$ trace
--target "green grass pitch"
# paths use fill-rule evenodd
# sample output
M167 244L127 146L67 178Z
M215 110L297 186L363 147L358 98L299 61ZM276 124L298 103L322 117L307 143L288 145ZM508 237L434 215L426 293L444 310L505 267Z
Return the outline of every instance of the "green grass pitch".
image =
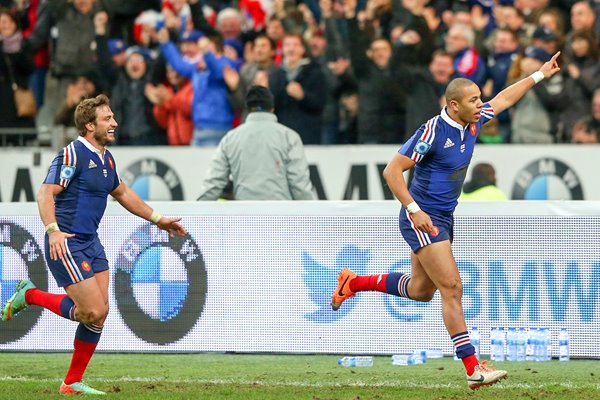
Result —
M367 399L556 399L600 399L600 360L584 360L514 363L497 363L496 367L509 370L509 377L497 385L474 392L468 389L462 364L448 357L441 359L429 359L426 364L414 366L392 366L390 357L376 356L373 367L349 368L337 366L338 355L271 355L207 353L197 354L113 354L99 353L94 356L84 379L91 386L108 392L110 398L137 399L263 399L319 400L332 399L362 400ZM69 363L70 355L65 353L0 353L0 399L26 399L59 398L58 389Z

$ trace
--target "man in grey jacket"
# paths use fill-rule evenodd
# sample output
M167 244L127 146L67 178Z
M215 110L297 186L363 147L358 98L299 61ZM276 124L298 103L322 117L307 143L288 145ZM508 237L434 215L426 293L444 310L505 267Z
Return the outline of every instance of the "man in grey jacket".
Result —
M304 154L303 144L298 133L277 122L277 118L274 113L273 97L268 88L256 85L250 88L246 96L246 106L249 113L244 124L228 132L221 141L214 156L208 175L203 184L198 200L217 200L228 183L228 177L232 176L234 195L236 200L314 200L313 189L309 176L308 164Z

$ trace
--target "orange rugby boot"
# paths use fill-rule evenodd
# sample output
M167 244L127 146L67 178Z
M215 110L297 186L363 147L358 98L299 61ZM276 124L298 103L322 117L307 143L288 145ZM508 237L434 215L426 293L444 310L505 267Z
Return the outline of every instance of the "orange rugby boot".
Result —
M350 298L355 296L355 293L350 290L349 285L352 280L358 275L346 267L340 271L337 279L339 283L333 293L332 297L331 306L334 311L338 310L344 301Z

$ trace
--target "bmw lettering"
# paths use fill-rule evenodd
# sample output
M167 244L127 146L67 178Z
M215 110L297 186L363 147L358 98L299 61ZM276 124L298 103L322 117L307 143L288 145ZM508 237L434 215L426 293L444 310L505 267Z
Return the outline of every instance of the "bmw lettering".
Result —
M492 321L507 319L511 321L527 320L538 321L548 317L555 321L567 321L570 309L570 317L582 323L592 323L600 311L600 259L593 259L586 262L571 260L554 261L541 259L535 260L525 260L519 265L507 265L504 261L489 259L483 264L460 260L456 260L462 278L464 310L466 319L486 318ZM313 257L306 251L302 253L305 275L305 283L309 289L311 299L318 307L317 311L305 314L305 318L314 322L331 323L350 313L360 298L360 294L355 301L350 300L337 312L333 312L329 306L330 296L335 287L335 278L341 266L348 266L360 275L393 272L410 272L411 259L402 259L388 267L377 266L377 271L370 272L368 250L361 251L356 246L347 245L338 254L335 268L328 268L315 261ZM406 322L422 321L438 317L429 311L433 308L442 306L437 299L429 303L422 303L386 295L384 299L387 312L395 319Z
M16 284L22 279L29 277L37 286L40 290L47 291L48 287L48 277L42 251L33 236L26 230L17 224L9 222L0 222L0 296L2 305L14 294ZM40 307L32 307L13 318L10 325L4 325L0 332L0 343L6 343L14 341L24 336L36 323L44 309Z
M168 344L183 338L195 325L199 319L205 304L207 288L207 274L200 250L189 234L183 237L172 237L152 224L144 224L130 235L120 249L116 264L115 281L115 294L118 308L124 321L134 334L147 342L159 344Z

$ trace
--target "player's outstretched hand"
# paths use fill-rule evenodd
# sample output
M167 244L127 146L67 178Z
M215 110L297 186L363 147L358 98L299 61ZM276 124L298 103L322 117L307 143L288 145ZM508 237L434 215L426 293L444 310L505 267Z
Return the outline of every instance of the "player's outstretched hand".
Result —
M65 256L66 250L65 239L74 237L76 235L60 231L53 231L49 236L49 240L50 258L53 260L58 260Z
M558 51L558 52L554 54L550 60L544 64L543 65L540 69L546 79L551 77L559 71L560 71L560 68L558 64L557 60L560 55L561 51Z
M158 222L157 225L160 228L168 232L170 237L173 237L175 233L179 236L183 236L187 234L187 232L183 226L178 223L182 218L171 218L163 216Z

